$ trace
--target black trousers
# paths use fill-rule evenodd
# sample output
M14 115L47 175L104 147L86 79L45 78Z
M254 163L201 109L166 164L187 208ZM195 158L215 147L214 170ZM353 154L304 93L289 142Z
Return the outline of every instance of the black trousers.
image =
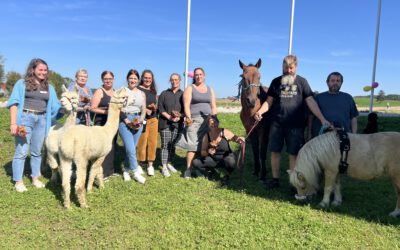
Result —
M197 168L201 171L203 172L207 172L216 168L221 168L225 169L228 173L232 173L234 170L236 161L233 153L230 153L225 156L216 156L212 157L208 156L194 159L192 163L193 167Z

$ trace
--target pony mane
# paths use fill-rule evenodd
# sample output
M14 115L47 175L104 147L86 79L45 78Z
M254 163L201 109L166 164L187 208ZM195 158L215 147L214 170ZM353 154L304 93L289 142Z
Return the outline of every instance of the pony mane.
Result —
M314 138L303 146L299 152L296 163L295 171L302 173L307 183L317 189L319 187L320 177L322 173L321 165L329 164L332 160L332 156L340 155L339 148L339 142L336 136L336 132L328 132L328 133L318 136Z

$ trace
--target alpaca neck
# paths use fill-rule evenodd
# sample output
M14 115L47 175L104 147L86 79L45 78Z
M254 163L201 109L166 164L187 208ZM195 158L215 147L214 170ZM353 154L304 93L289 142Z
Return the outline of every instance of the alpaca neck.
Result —
M75 125L76 121L77 112L75 111L68 111L66 120L65 121L65 122L63 127L68 127L72 125Z
M118 129L119 121L120 109L119 109L117 104L113 103L110 103L109 106L109 111L106 124L103 126L105 130L105 134L106 133L112 138L114 137Z

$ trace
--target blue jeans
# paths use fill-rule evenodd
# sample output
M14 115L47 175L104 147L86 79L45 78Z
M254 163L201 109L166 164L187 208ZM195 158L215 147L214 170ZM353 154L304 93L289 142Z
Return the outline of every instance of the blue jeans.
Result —
M138 142L143 129L143 126L140 127L139 130L136 130L128 128L124 122L120 122L119 125L119 133L121 137L124 144L126 153L125 162L125 170L129 170L136 171L138 166L138 164L136 154L136 146ZM127 114L127 118L131 121L136 118L140 118L140 116Z
M31 156L30 160L31 170L32 171L31 176L36 177L40 176L40 171L41 163L42 159L41 152L45 137L46 119L46 114L39 115L23 112L21 118L21 123L20 125L25 126L27 134L25 138L21 138L20 136L15 136L15 142L16 146L15 153L13 159L12 165L13 179L15 181L22 181L23 177L24 168L25 160L27 156L29 151Z

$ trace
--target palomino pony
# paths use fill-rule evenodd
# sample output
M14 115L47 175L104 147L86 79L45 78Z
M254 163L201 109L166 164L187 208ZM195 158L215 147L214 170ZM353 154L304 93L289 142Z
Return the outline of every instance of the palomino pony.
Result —
M239 60L239 64L243 71L241 82L239 84L241 91L240 97L241 101L242 109L240 114L240 118L248 136L249 136L252 148L254 160L254 170L253 174L259 177L261 181L266 181L266 162L268 141L269 125L266 117L269 113L266 113L261 121L257 124L254 118L254 114L258 111L262 104L266 99L267 87L263 87L260 81L260 76L259 69L261 65L261 59L259 59L255 65L249 64L248 66Z

